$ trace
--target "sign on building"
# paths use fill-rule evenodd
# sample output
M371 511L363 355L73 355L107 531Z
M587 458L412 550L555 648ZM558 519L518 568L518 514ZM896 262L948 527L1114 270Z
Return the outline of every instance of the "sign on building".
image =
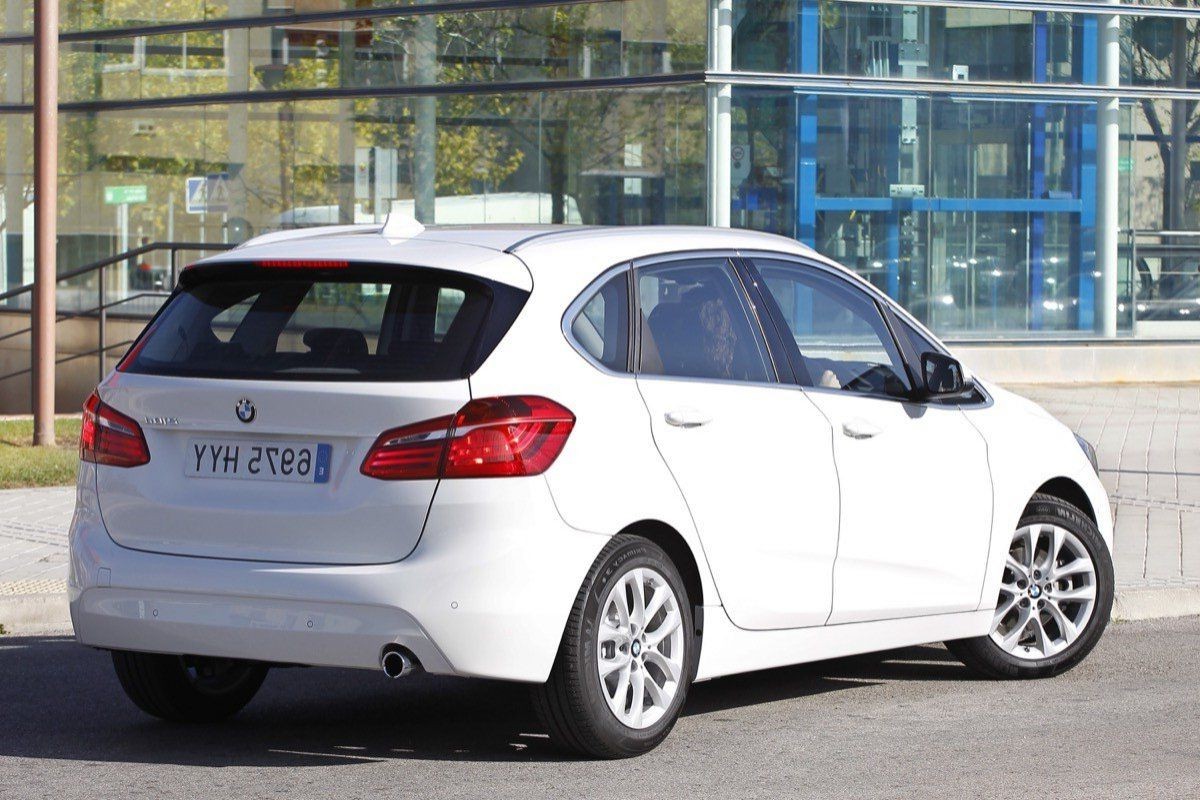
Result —
M185 196L185 204L186 212L192 214L215 213L226 213L229 209L229 200L228 173L219 173L210 175L190 177L186 179Z
M124 185L122 186L112 186L104 187L104 204L109 205L122 205L148 202L148 190L146 185Z

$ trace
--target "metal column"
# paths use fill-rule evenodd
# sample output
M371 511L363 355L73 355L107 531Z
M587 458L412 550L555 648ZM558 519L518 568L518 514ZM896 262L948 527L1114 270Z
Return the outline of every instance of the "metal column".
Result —
M1029 215L1029 326L1031 330L1041 330L1044 322L1045 262L1045 235L1046 221L1044 213L1034 212ZM1030 196L1033 200L1046 197L1046 127L1047 115L1046 104L1034 103L1031 109L1030 158L1031 185ZM1047 83L1048 34L1047 16L1045 12L1035 12L1034 17L1033 71L1035 83Z
M727 83L709 85L708 184L708 221L710 225L729 228L731 209L732 111L732 85ZM710 0L710 14L709 65L712 72L732 72L733 0Z
M426 226L436 222L437 106L437 98L430 95L419 95L412 99L413 127L412 164L412 188L414 200L414 217ZM413 79L417 85L432 85L437 83L437 19L431 12L416 17L413 38Z
M31 363L35 445L53 445L55 440L54 423L55 403L56 249L57 196L58 0L36 0L34 12L34 92L34 172L35 284L33 294Z
M795 235L798 240L813 247L817 245L816 236L818 161L818 138L819 112L817 95L809 93L796 95L796 190L795 207L797 217ZM801 73L817 75L820 71L820 10L817 0L801 0L797 14L794 61Z
M1115 337L1117 333L1118 315L1119 172L1119 99L1114 96L1099 99L1097 106L1096 250L1096 269L1100 274L1097 296L1097 332L1107 337ZM1098 79L1099 86L1114 88L1119 86L1120 54L1120 17L1116 14L1099 16ZM1120 0L1107 0L1111 5L1119 5Z

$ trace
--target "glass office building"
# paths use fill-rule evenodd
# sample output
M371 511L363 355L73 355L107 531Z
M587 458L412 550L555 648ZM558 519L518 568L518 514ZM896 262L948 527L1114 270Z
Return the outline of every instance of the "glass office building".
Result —
M609 0L604 2L329 0L61 0L59 269L63 271L152 241L234 242L259 233L297 226L377 221L395 206L427 222L557 222L599 224L717 224L768 230L806 242L880 286L948 339L1052 339L1123 336L1188 338L1200 333L1200 87L1200 2L863 2L859 0ZM32 2L3 0L0 207L0 294L32 277ZM111 290L133 292L168 280L164 253L152 253L110 271Z

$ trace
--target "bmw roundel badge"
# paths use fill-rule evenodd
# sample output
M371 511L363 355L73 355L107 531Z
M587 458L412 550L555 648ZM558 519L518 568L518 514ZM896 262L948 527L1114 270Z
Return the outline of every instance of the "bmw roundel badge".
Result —
M250 423L256 418L256 409L252 401L248 398L242 398L236 403L235 410L237 416L240 421L244 423Z

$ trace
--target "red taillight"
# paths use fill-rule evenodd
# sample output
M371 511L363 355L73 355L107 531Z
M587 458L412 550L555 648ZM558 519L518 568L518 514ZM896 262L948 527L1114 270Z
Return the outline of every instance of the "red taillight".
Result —
M361 468L362 474L383 479L418 479L439 477L442 460L453 419L450 415L387 431L380 435L365 458Z
M366 476L388 480L524 476L540 474L550 467L562 450L576 419L568 409L546 398L533 396L504 396L470 401L456 414L386 431L376 441L364 460L360 471Z
M455 417L453 435L449 442L443 473L444 477L490 477L536 475L548 469L562 450L575 421L574 415L561 405L545 398L533 396L509 396L474 400L462 408Z
M273 269L343 269L349 267L349 262L342 260L312 259L267 259L253 262L257 267Z
M148 447L139 425L132 419L116 411L102 402L94 391L85 403L80 438L80 460L118 467L131 467L143 465L150 461Z

